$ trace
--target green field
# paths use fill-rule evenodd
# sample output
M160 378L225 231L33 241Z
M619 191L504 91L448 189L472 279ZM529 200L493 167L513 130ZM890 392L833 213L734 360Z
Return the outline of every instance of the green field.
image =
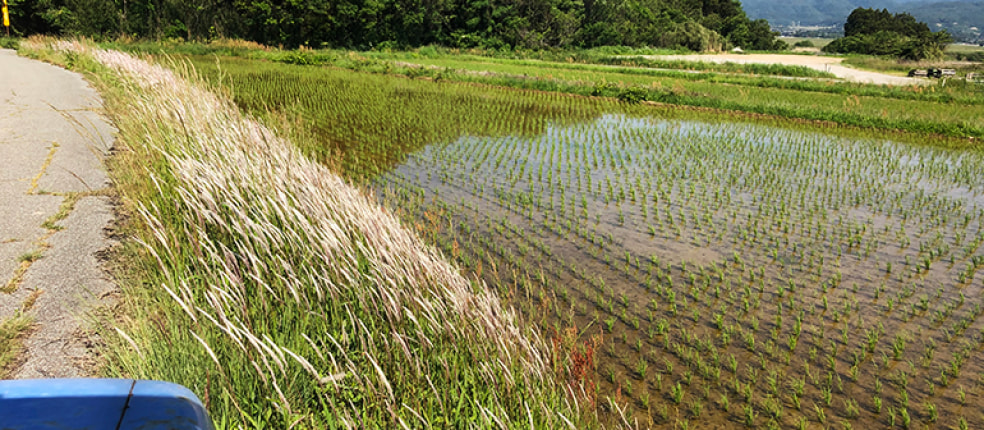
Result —
M891 88L827 82L820 78L787 77L791 69L761 71L659 69L609 64L593 55L569 61L453 53L241 50L213 57L195 47L179 47L156 62L200 75L202 85L230 98L229 104L121 56L53 53L58 60L100 75L126 143L115 169L140 242L131 244L133 321L126 321L109 357L109 374L168 379L187 384L208 402L221 427L465 427L585 428L631 424L681 428L984 427L984 382L982 300L984 255L984 154L978 144L984 101L973 89L955 87ZM238 114L236 107L276 130L276 136Z
M825 46L833 40L835 39L830 38L818 38L796 37L781 37L780 40L785 41L791 48L797 43L803 41L808 41L813 44L813 48L819 49Z
M961 393L983 382L974 355L984 342L978 269L984 267L980 157L872 140L845 139L762 126L614 114L573 126L557 124L536 137L466 137L428 148L376 182L382 200L410 221L427 220L421 232L512 300L532 320L558 333L575 326L597 351L599 396L613 395L647 425L732 425L793 427L836 422L883 427L904 410L915 420L956 427L963 418L973 427L984 424L976 413L957 413L967 404Z
M946 53L979 53L984 52L984 47L978 45L964 44L951 44L947 46Z
M978 45L958 44L952 44L947 46L945 53L949 56L959 60L962 59L979 62L984 61L984 47Z
M984 94L978 86L955 79L927 86L885 87L818 79L803 67L751 65L746 67L710 65L706 63L664 62L610 55L594 51L544 54L524 53L519 59L429 49L400 53L375 52L311 51L296 52L243 50L192 46L178 48L177 52L203 54L210 52L235 55L239 58L346 69L377 74L392 74L588 96L606 96L628 100L653 102L815 121L831 122L865 129L935 134L957 138L984 138L984 126L978 118L984 117ZM154 52L154 47L132 46L138 52ZM215 62L199 56L195 64ZM947 143L964 146L973 141ZM258 69L274 67L259 62Z
M848 125L938 133L953 136L984 136L984 127L978 119L984 115L984 97L975 89L958 83L945 86L895 88L812 80L738 76L725 74L681 73L670 74L631 67L615 70L589 65L568 66L562 63L513 64L509 61L491 61L479 58L451 56L437 59L419 58L402 60L411 63L467 71L456 79L549 90L574 91L570 86L591 88L604 84L642 89L647 100L672 104L707 107L814 120L832 121Z
M303 138L308 153L342 163L353 178L367 178L378 199L469 273L494 288L549 340L577 332L576 357L591 357L593 374L581 401L598 406L604 422L609 399L646 425L734 425L790 427L837 424L882 426L915 422L984 425L965 405L977 403L982 373L972 356L984 339L980 319L980 267L984 266L980 151L942 149L961 144L938 137L907 135L908 144L891 142L857 129L834 130L840 138L797 123L730 122L725 117L539 91L524 91L370 73L238 59L193 60L197 70L229 86L241 107L262 116L282 111L316 132ZM513 73L523 69L568 81L611 78L610 72L500 60L416 59L431 65ZM943 103L887 97L878 102L943 107ZM817 99L817 94L800 90L799 97Z

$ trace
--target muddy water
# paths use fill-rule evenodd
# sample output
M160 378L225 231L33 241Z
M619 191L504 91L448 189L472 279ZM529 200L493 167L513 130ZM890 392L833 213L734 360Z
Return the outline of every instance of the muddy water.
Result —
M540 137L467 137L421 150L378 182L377 194L471 273L499 291L547 336L576 326L582 347L594 349L593 392L584 397L604 411L616 403L643 426L686 424L702 428L725 428L743 424L759 427L811 427L902 424L907 413L910 422L957 428L964 419L970 428L984 428L978 409L984 405L983 323L980 319L984 273L984 163L979 155L917 148L889 142L852 140L753 125L717 124L608 115L585 125L549 127Z

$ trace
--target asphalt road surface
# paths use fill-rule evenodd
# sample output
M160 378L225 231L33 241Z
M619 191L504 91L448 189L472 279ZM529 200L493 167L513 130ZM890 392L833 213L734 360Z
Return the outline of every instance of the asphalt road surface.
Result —
M20 57L12 50L0 50L0 322L22 311L33 315L35 324L25 341L25 348L6 377L30 378L90 376L91 367L86 345L89 339L85 329L91 311L112 301L116 287L96 255L111 246L106 229L112 225L113 211L106 191L110 184L103 162L111 147L115 130L99 113L102 107L98 94L79 75L45 63Z

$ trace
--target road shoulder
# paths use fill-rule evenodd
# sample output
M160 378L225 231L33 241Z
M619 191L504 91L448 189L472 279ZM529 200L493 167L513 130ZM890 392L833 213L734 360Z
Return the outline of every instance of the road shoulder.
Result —
M73 377L92 376L85 331L90 313L99 307L111 304L117 286L101 263L99 254L114 243L106 234L114 219L110 193L110 182L104 163L112 147L115 129L102 115L102 103L98 94L80 75L49 64L20 57L10 50L0 50L0 134L0 158L8 161L0 173L0 197L5 202L0 209L0 322L26 314L34 323L22 336L23 349L3 376L15 378Z

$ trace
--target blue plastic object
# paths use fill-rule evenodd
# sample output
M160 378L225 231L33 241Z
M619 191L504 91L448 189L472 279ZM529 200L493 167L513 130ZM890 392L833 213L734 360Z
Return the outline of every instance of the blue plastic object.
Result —
M0 381L0 430L213 430L212 423L198 398L189 389L177 384L158 381L115 379L39 379Z

